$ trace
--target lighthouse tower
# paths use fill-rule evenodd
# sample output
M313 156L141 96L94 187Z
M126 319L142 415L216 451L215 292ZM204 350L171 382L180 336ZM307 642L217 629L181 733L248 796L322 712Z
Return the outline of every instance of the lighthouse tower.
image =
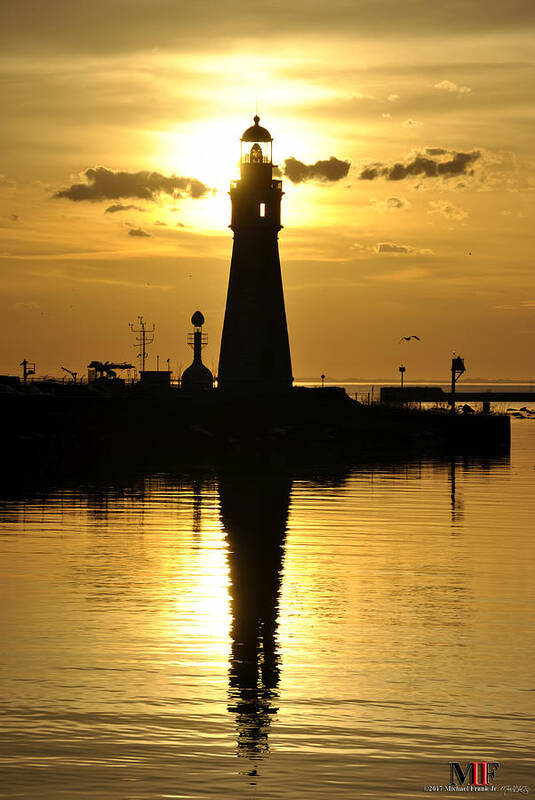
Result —
M242 394L280 393L290 390L292 383L292 372L278 249L278 233L280 228L282 181L273 178L272 138L269 132L259 124L259 116L254 116L254 125L246 130L241 139L240 180L231 183L230 192L232 207L231 228L234 234L234 240L218 373L218 384L221 389Z

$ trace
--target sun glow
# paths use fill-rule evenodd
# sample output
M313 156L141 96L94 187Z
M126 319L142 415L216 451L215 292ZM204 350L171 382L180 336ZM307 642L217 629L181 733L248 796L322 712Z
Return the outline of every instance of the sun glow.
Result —
M240 138L244 130L253 122L245 116L239 118L229 117L195 121L170 132L156 134L157 163L159 168L167 173L193 177L205 183L212 191L201 200L191 202L177 201L181 208L181 219L184 224L207 231L224 231L230 222L230 200L228 194L230 182L239 178ZM273 157L275 165L282 164L289 156L318 158L322 151L322 142L295 119L274 117L260 120L274 136ZM290 182L285 180L285 192L291 191Z

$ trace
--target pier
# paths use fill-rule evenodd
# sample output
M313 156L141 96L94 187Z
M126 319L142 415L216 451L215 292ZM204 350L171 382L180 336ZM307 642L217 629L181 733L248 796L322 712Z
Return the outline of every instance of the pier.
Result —
M412 403L416 402L435 403L445 403L449 404L454 400L456 404L460 404L472 402L489 403L531 402L535 404L535 391L499 391L489 390L460 392L456 390L454 394L445 391L439 387L382 387L380 391L380 398L382 403Z

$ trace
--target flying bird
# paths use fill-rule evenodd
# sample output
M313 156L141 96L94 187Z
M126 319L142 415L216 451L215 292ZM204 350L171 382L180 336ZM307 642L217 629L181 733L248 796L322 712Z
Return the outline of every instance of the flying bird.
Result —
M412 339L414 339L420 341L420 337L416 335L412 335L408 336L405 336L401 337L399 341L400 343L403 341L409 341Z

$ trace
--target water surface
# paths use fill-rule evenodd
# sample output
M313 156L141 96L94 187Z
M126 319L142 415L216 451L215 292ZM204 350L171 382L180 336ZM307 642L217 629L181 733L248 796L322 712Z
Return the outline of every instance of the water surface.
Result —
M500 761L497 784L535 785L532 750L534 681L533 609L534 605L535 429L528 421L513 421L512 459L412 463L290 475L185 474L147 476L125 486L61 488L0 502L3 640L2 684L0 689L2 798L121 800L229 798L424 798L423 785L448 783L450 760Z

